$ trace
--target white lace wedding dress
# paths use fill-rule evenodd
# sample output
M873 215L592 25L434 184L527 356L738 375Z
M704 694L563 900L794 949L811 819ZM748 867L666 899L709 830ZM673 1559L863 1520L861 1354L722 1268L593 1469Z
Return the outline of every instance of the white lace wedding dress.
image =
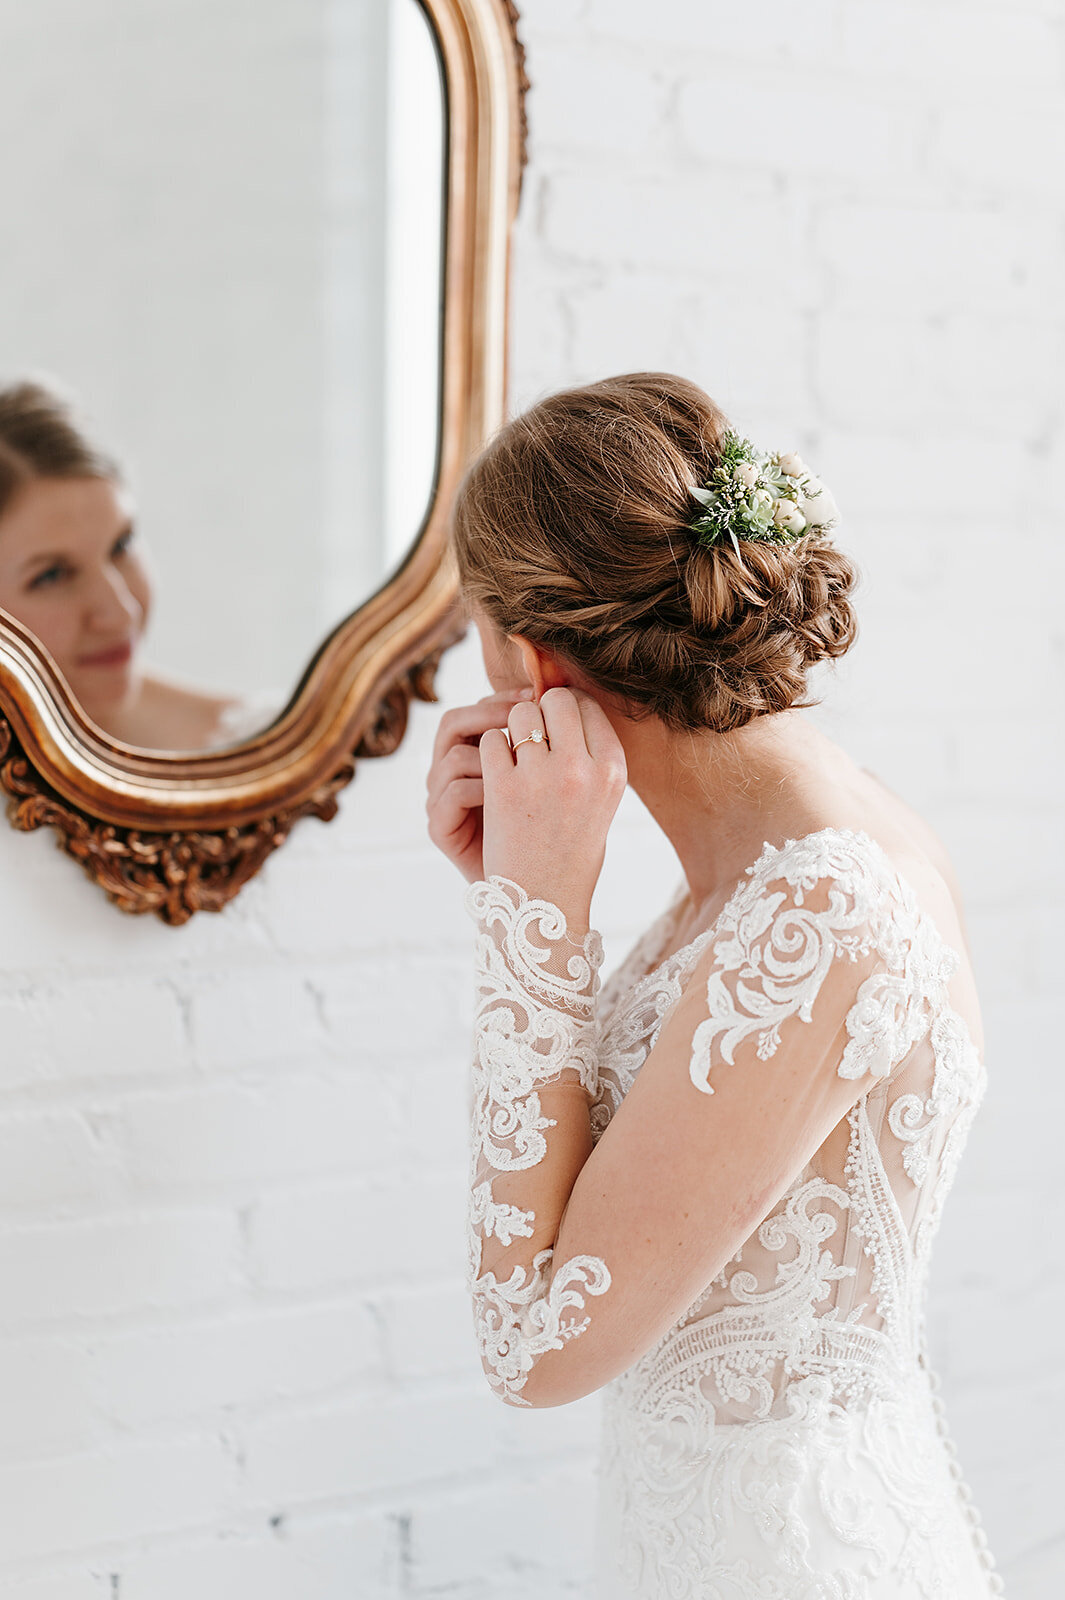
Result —
M560 964L565 918L502 878L472 886L467 903L480 925L471 1224L471 1285L482 1354L491 1383L514 1403L538 1355L584 1337L609 1287L611 1264L582 1255L564 1263L547 1290L551 1251L502 1282L482 1264L486 1241L532 1233L533 1213L501 1201L508 1178L543 1159L551 1126L544 1088L570 1073L589 1094L594 1138L606 1130L694 973L706 1010L692 1041L692 1078L707 1089L724 1061L754 1074L780 1047L799 1048L828 1016L826 1058L840 1078L873 1080L739 1250L662 1339L605 1391L596 1595L611 1600L978 1600L1003 1590L953 1452L925 1352L924 1297L933 1235L985 1082L983 1065L951 993L958 960L880 846L863 833L825 829L763 852L713 924L673 954L683 902L679 896L599 993L600 946L594 933ZM842 982L845 1001L837 1023L820 998Z

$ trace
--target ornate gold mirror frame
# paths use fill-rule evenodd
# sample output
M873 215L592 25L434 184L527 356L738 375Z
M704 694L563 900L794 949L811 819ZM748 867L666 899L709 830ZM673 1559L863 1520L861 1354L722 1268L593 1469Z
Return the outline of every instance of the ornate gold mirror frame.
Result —
M219 753L175 757L135 749L110 738L86 718L45 651L20 623L0 611L0 777L13 827L25 831L51 825L64 848L125 912L153 912L176 926L200 910L220 910L257 871L302 816L330 819L359 758L390 754L403 739L411 697L432 700L434 673L442 652L464 632L456 604L456 579L446 551L446 524L453 495L467 460L504 417L509 249L524 160L524 61L512 0L420 0L437 40L445 84L447 170L444 257L440 455L434 494L420 533L400 570L327 638L310 663L284 713L273 725L238 747Z

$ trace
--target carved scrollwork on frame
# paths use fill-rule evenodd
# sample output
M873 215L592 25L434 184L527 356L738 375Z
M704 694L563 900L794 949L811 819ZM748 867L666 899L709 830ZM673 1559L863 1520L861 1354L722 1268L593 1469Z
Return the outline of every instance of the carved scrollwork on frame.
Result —
M389 755L403 740L412 699L434 700L434 676L442 654L464 631L446 533L451 504L466 463L504 418L510 235L521 185L526 135L524 98L528 85L513 0L418 0L433 32L446 88L446 164L441 311L440 425L435 484L428 512L409 552L388 581L341 623L319 648L288 705L273 724L234 747L181 756L133 747L109 736L87 718L30 630L0 611L0 778L10 822L19 831L54 828L60 845L127 914L152 913L171 926L185 923L197 912L224 909L303 818L332 819L359 760Z
M183 925L197 910L221 911L259 869L272 851L283 843L295 821L309 815L329 820L336 812L336 793L354 777L354 758L307 800L288 812L220 830L153 832L108 824L78 811L52 790L26 758L8 723L0 719L0 781L9 796L8 819L17 830L27 832L48 826L56 830L58 845L81 865L120 910L135 914L153 912L169 925Z
M382 699L369 729L353 753L300 804L245 824L210 830L151 831L103 822L75 808L53 790L27 758L8 721L0 716L0 785L8 796L7 818L16 830L26 832L49 826L56 831L58 845L83 867L119 909L132 914L153 913L170 926L183 925L196 911L220 911L260 869L270 854L284 842L295 823L309 816L328 822L337 812L337 794L355 777L356 759L387 755L402 741L412 697L433 702L435 673L445 646L441 645L399 679Z
M460 639L465 631L464 625L455 623L448 631L441 643L424 658L400 677L380 700L373 720L354 751L357 759L385 756L393 753L399 746L406 730L410 705L413 699L431 703L436 701L435 684L436 673L445 650Z
M526 103L526 96L531 86L527 71L527 59L519 33L520 13L514 0L503 0L511 33L518 83L518 95L519 117L518 129L519 151L519 176L527 162L529 133Z

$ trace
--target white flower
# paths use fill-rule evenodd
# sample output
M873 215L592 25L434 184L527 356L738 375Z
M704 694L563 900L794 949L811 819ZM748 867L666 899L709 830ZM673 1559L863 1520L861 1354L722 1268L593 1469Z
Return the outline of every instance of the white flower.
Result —
M805 478L800 486L800 506L807 522L812 527L828 528L836 525L840 520L839 509L830 491L815 477L811 475Z
M745 461L741 461L734 466L734 477L748 489L752 489L756 486L759 474L757 466L753 463Z
M799 506L787 498L779 498L773 508L773 519L775 524L788 532L796 534L803 532L807 525L807 520Z
M773 507L775 498L770 490L763 488L758 488L753 494L751 503L753 511L770 511Z
M800 456L795 453L778 454L777 463L780 470L786 477L801 478L806 472L805 466Z

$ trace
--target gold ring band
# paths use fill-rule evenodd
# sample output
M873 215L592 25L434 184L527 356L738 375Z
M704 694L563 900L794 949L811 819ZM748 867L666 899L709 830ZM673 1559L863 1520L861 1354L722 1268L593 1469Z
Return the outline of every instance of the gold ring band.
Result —
M549 749L551 747L545 731L540 729L536 729L528 735L518 740L511 743L511 747L512 751L517 749L520 745L526 742L547 743Z

